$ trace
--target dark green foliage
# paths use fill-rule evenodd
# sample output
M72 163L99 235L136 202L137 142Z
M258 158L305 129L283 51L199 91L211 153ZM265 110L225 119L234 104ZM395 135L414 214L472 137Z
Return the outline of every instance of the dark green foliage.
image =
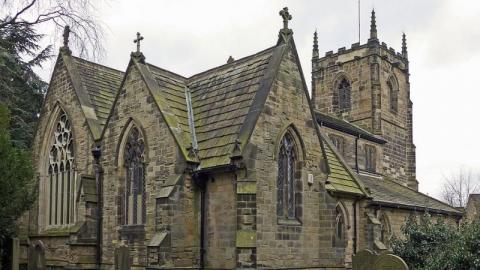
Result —
M402 228L403 237L392 240L392 247L395 254L403 258L407 263L411 269L424 270L480 269L480 222L478 221L463 224L459 227L447 224L441 219L434 221L427 213L418 220L412 216Z
M6 240L16 233L15 221L32 205L36 198L37 191L35 183L34 170L31 158L31 153L26 150L17 148L13 146L8 132L9 112L7 108L0 103L0 188L0 247L5 246ZM2 253L1 247L0 253Z
M7 106L11 113L11 120L10 131L12 143L17 147L26 148L30 147L33 139L35 126L38 118L47 84L43 81L33 72L32 68L36 66L40 66L42 62L50 57L51 47L42 49L37 45L42 36L36 33L32 26L19 24L8 24L0 28L0 93L1 101ZM4 21L0 20L0 24Z

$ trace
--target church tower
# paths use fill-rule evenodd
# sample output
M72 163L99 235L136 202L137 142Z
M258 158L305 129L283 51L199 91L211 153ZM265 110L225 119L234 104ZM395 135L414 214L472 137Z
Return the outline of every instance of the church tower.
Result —
M403 34L401 54L378 40L375 13L374 9L371 14L370 36L366 44L354 43L348 50L344 47L339 48L337 52L329 51L323 57L319 57L317 32L314 33L314 39L312 59L312 99L316 110L322 113L342 119L360 127L382 138L388 142L383 147L383 175L386 177L415 189L419 189L415 174L415 147L413 143L412 128L412 103L410 99L409 64L405 34Z

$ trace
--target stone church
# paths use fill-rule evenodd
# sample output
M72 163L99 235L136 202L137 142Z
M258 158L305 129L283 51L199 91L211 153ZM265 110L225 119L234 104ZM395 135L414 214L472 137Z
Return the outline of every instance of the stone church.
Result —
M286 7L280 13L283 25L273 46L237 60L229 58L227 63L190 77L185 77L149 63L140 50L141 35L137 33L137 48L124 72L76 57L69 51L67 27L42 109L34 144L34 159L38 174L39 197L32 209L21 218L20 261L22 269L350 269L353 254L367 248L380 253L388 251L391 237L400 233L401 226L409 216L428 212L456 223L463 215L454 208L419 192L415 171L415 148L412 135L412 103L410 99L409 64L405 34L400 54L378 40L374 11L371 18L370 37L365 44L356 43L321 56L318 49L318 36L314 34L310 97L289 23L292 17Z

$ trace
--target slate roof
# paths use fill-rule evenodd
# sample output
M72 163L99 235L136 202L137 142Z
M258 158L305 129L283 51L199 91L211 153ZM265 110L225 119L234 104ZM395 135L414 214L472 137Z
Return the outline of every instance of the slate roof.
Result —
M230 163L230 157L233 153L235 144L242 126L246 120L247 115L266 72L274 47L261 52L193 76L189 80L188 86L191 91L192 104L195 121L195 128L198 145L198 154L201 161L201 169Z
M321 126L325 126L333 129L341 131L354 136L359 136L364 139L381 144L385 144L386 142L385 140L349 122L321 112L315 110L315 115L317 123Z
M422 193L409 188L394 181L390 180L362 175L359 176L365 187L370 191L370 195L372 198L372 202L382 205L396 207L403 206L409 209L417 209L419 212L426 208L433 212L446 213L460 216L463 214L456 209L442 202Z
M355 195L360 196L366 196L366 192L360 181L358 181L357 177L350 169L342 159L340 155L336 152L335 148L328 138L327 138L322 135L322 139L324 147L326 157L330 173L327 182L325 186L328 191L332 192Z
M75 65L79 73L82 84L89 96L95 111L99 124L103 130L109 116L110 111L125 73L108 67L85 60L77 57L72 57Z
M161 90L160 94L164 97L172 111L178 122L182 131L187 133L189 135L190 133L187 110L185 91L186 85L186 78L174 73L168 71L150 64L147 64Z

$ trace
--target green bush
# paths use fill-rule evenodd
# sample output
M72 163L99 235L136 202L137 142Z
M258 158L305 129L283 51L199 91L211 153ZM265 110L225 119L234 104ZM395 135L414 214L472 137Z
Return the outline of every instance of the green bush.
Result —
M443 219L434 220L430 215L426 214L419 218L410 217L402 228L402 237L393 239L392 244L393 252L404 259L411 269L416 270L453 270L457 269L462 270L480 269L480 221L466 222L459 226L446 224Z

